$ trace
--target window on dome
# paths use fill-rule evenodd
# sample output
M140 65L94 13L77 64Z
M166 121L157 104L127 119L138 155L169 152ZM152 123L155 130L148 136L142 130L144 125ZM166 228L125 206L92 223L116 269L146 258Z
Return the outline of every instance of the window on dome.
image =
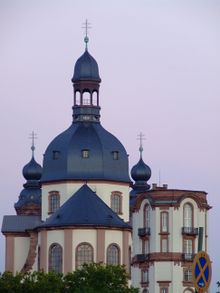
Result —
M91 102L91 96L89 92L84 92L82 98L83 105L90 105L91 104L90 100Z
M53 153L53 160L55 160L59 159L60 155L60 151L54 150Z
M83 149L82 152L82 158L89 158L89 150L87 149Z
M108 246L107 251L107 264L112 265L119 265L120 263L120 251L119 247L115 244L112 244Z
M50 193L49 191L48 204L48 213L50 213L50 214L55 212L60 206L60 195L58 191L51 191Z
M118 151L114 151L112 152L113 160L118 160L119 158L119 152Z
M92 94L92 104L95 106L99 105L98 104L98 94L95 90Z
M56 244L52 244L49 249L49 271L54 271L58 273L62 273L62 265L63 261L62 252L62 247L58 244L54 243Z
M113 192L111 195L111 208L114 212L118 214L122 214L122 196L120 192Z
M78 90L75 94L75 105L80 105L81 104L80 97L81 95L79 91Z
M76 249L76 269L77 269L81 268L84 263L89 264L93 262L93 247L88 243L80 243Z

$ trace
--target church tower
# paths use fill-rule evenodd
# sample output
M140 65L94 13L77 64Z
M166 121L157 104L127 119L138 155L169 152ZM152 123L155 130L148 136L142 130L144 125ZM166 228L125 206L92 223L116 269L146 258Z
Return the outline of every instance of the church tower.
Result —
M131 227L129 223L129 192L130 182L128 166L128 155L124 147L116 137L102 127L100 120L100 102L99 89L101 81L97 62L88 51L88 37L85 36L85 51L75 64L72 80L73 86L73 112L71 125L64 131L52 140L45 152L43 161L42 174L40 169L33 174L32 169L37 170L34 158L24 170L24 175L27 180L26 188L33 184L33 180L40 178L41 194L41 209L38 214L38 224L30 228L34 234L34 245L31 238L27 239L26 249L17 263L18 253L16 247L10 248L16 256L12 262L10 269L14 272L21 270L43 270L47 272L51 270L66 273L81 267L83 263L100 262L111 264L124 264L129 272L131 241ZM15 221L20 221L22 207L24 211L23 197L20 196L19 200L15 207L18 212L18 216L13 216ZM3 231L7 233L7 220L6 218ZM27 246L29 246L29 253L27 254ZM27 217L32 217L26 213Z

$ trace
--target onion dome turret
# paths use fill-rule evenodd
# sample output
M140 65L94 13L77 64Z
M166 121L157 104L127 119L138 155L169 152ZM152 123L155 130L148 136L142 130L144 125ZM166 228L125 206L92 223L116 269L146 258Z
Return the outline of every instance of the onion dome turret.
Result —
M133 189L134 193L143 192L148 190L149 188L150 190L150 185L146 182L150 179L151 175L151 170L149 166L145 164L142 158L143 147L142 144L142 139L141 142L139 149L140 153L140 158L137 164L133 166L133 167L131 170L131 175L132 179L136 182L133 185Z
M35 148L33 143L31 148L32 152L32 157L29 163L24 166L23 169L23 175L26 180L27 180L25 184L23 185L24 189L20 193L18 201L16 202L14 206L16 211L18 215L40 215L41 211L41 186L40 181L42 173L42 167L35 160L34 156L34 152Z

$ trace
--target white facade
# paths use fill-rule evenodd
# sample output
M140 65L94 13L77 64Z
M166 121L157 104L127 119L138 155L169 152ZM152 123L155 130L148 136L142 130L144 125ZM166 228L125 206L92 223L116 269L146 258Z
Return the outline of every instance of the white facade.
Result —
M192 263L194 256L198 251L199 227L203 227L202 250L207 251L207 212L210 207L207 205L205 193L196 191L172 190L166 188L159 188L155 187L154 189L141 194L137 195L133 208L132 216L133 236L132 282L134 287L140 287L140 292L171 293L194 292L191 274Z

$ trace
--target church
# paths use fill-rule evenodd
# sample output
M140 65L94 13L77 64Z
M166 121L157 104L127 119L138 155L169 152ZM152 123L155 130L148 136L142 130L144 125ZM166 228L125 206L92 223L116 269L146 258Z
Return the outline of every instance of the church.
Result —
M104 263L116 265L125 265L133 286L139 288L141 293L164 293L177 292L190 293L194 292L192 277L192 262L197 249L207 251L207 218L209 208L206 192L200 191L169 189L167 185L159 186L155 184L150 185L151 169L143 160L143 146L140 142L140 159L131 170L131 179L129 173L128 154L119 139L109 132L100 123L101 98L99 95L100 79L98 64L88 51L88 37L85 36L85 51L75 64L72 80L73 88L72 122L68 129L57 135L48 146L43 157L43 166L37 163L34 156L35 152L34 137L33 133L32 152L30 162L23 167L23 175L26 181L15 205L16 215L4 215L1 232L5 235L6 254L5 259L5 270L13 273L44 270L46 272L53 270L64 274L78 269L85 263Z

